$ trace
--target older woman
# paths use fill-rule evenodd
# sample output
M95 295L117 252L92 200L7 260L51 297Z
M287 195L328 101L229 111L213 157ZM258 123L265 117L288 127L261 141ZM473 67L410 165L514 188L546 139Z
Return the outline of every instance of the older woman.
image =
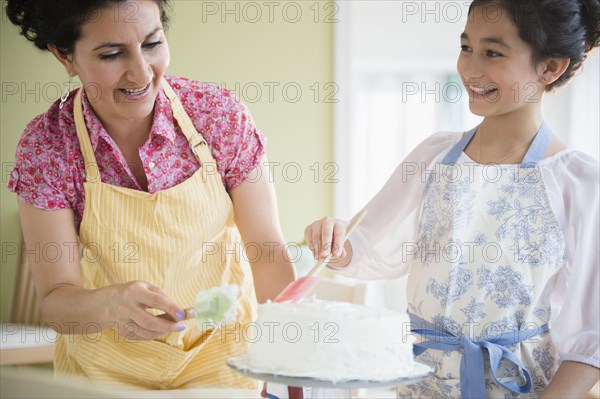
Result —
M111 1L10 1L7 6L8 17L40 49L49 50L65 69L70 79L78 75L83 89L65 93L48 111L29 122L19 144L9 187L16 194L27 248L42 248L50 242L70 248L78 241L83 249L82 257L62 256L57 262L31 256L30 261L43 316L60 334L54 366L57 373L84 375L95 381L124 382L151 388L177 388L206 385L251 388L256 384L226 369L225 359L246 349L242 325L252 319L257 302L272 298L296 276L286 253L277 215L275 195L264 162L264 139L244 105L226 90L178 77L164 75L169 64L169 50L165 34L167 0ZM222 331L201 329L191 321L182 321L184 307L193 306L198 291L225 284L237 284L240 288L237 324ZM253 246L250 265L240 253L244 242ZM167 313L173 320L154 317L149 308Z

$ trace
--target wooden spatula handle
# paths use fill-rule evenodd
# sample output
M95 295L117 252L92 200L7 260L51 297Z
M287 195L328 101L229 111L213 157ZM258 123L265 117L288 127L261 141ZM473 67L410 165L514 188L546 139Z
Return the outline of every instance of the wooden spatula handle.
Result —
M343 245L359 223L360 223L365 216L367 211L366 210L362 210L353 217L347 227L347 229L342 245ZM329 263L333 257L333 253L330 253L327 257L320 261L308 272L306 276L311 276L315 275L319 273L323 267Z
M184 309L185 315L184 319L182 320L186 320L195 318L195 307L191 307ZM180 320L175 320L172 316L167 313L162 314L156 316L156 317L164 319L171 321L182 321Z

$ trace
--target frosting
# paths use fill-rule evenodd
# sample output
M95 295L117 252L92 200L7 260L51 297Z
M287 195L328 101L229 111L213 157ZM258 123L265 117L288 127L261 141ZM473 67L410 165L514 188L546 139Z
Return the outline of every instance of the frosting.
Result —
M333 381L355 380L384 381L411 375L414 369L412 345L414 339L410 334L410 321L406 314L391 311L386 309L339 302L310 300L297 303L268 303L259 305L258 318L248 329L250 368L261 372L300 377L309 377Z
M236 319L237 300L239 289L237 285L225 285L198 292L196 303L194 307L195 317L199 325L204 326L207 324L219 323L233 321Z

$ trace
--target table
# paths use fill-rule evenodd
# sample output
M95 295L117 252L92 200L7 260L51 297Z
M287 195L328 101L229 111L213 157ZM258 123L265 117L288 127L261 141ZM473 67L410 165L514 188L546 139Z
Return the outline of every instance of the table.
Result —
M63 399L76 398L92 399L97 398L122 398L127 399L140 398L164 398L183 399L187 398L234 399L261 399L259 390L236 389L230 388L206 388L174 390L136 390L98 385L80 380L58 378L54 378L52 371L20 366L18 367L4 366L0 368L0 397L5 398L59 398Z
M57 339L57 333L52 329L47 327L8 323L2 323L0 326L1 333L0 346L0 365L15 364L21 364L44 363L53 361L55 343Z

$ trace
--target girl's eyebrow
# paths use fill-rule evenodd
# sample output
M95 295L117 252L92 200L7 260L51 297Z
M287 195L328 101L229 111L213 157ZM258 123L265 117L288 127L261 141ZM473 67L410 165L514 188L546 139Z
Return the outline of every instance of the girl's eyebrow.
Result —
M91 50L93 51L100 50L98 49L104 48L125 47L125 44L121 43L109 42L105 42ZM144 41L148 40L148 39L163 28L160 27L156 27L145 37Z
M506 48L508 49L512 48L500 37L494 36L490 37L488 37L480 39L480 42L490 44L496 44ZM464 31L461 35L461 39L468 40L469 40L469 37Z

